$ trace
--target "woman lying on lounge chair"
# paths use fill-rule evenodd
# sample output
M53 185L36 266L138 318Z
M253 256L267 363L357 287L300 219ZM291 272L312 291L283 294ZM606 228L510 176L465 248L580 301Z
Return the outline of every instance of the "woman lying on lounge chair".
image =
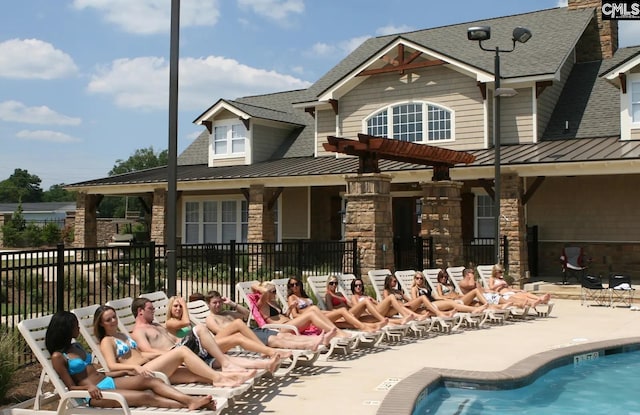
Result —
M387 296L382 302L378 302L373 298L365 294L364 285L364 281L359 277L357 277L351 281L352 302L360 303L361 302L369 302L375 305L379 313L385 316L390 317L397 315L403 316L401 324L414 320L422 321L430 317L426 314L419 314L406 307L394 296Z
M487 304L486 303L480 306L476 307L469 306L451 299L438 299L433 297L431 288L426 283L426 277L419 271L415 273L411 289L411 298L416 299L422 297L426 298L437 308L442 311L454 310L458 312L476 313L481 312L487 308Z
M277 324L285 324L295 326L301 334L320 334L326 337L325 345L328 345L328 341L333 337L351 338L352 336L338 328L322 313L316 307L308 312L291 318L284 315L281 309L276 303L276 288L273 283L265 281L252 286L253 292L257 294L256 307L260 315L266 323Z
M388 319L378 314L382 319L375 323L366 323L362 321L347 308L334 308L326 310L322 310L313 304L313 302L306 293L303 286L302 281L297 278L290 278L287 285L288 291L288 304L291 315L294 316L303 315L310 312L317 312L323 314L338 327L349 329L355 329L367 332L377 332L388 323ZM334 277L336 282L337 285L337 278Z
M439 270L437 277L438 284L437 282L436 290L433 294L436 299L447 299L461 302L466 305L470 306L476 304L488 304L489 309L504 309L514 305L510 302L503 301L498 304L489 304L484 292L480 287L476 287L469 290L464 294L459 294L456 290L448 274L445 270Z
M446 313L440 310L432 304L430 300L425 296L420 296L413 298L404 293L402 289L398 287L398 282L395 276L391 275L386 275L384 283L384 289L382 294L385 299L390 296L394 296L398 301L408 308L415 312L421 312L425 311L433 316L442 317L450 317L453 313Z
M331 275L327 280L325 299L327 310L331 310L341 308L347 309L351 314L360 319L368 318L378 322L388 321L393 324L406 324L416 318L418 315L403 307L396 301L399 309L404 309L406 313L402 319L389 318L388 314L393 310L392 315L398 314L402 314L402 311L395 310L391 301L392 297L388 297L390 301L387 301L382 308L370 298L363 297L351 300L347 298L340 292L337 289L339 283L337 275Z
M549 293L542 296L538 296L530 292L512 287L503 277L504 269L499 263L493 266L488 288L498 293L507 301L511 301L516 304L524 302L524 304L533 307L535 307L540 304L548 304L551 297Z
M215 371L197 355L185 346L178 346L163 354L140 352L137 348L137 343L127 335L118 332L118 321L115 309L108 306L99 306L96 311L94 317L94 334L100 342L100 349L110 370L133 370L137 373L144 376L152 376L152 371L159 371L165 373L172 383L190 383L194 382L211 383L215 386L239 386L247 380L255 376L255 370L241 373L223 372Z
M69 390L86 390L90 394L89 405L97 407L120 407L117 402L102 398L101 390L113 390L121 394L130 406L152 406L168 408L187 408L192 409L207 408L215 411L215 403L210 395L206 396L189 396L182 393L158 378L139 375L133 370L121 370L105 372L99 372L91 363L92 358L90 353L86 352L80 343L72 342L79 334L79 324L75 315L67 311L61 311L53 315L45 336L45 345L51 356L52 366Z

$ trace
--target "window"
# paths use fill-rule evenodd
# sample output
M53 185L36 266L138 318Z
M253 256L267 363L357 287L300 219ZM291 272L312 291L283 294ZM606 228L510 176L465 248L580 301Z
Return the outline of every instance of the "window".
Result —
M184 228L184 240L187 244L210 243L227 243L233 240L240 242L246 242L248 233L248 203L244 200L205 200L201 201L189 201L185 203L184 216L185 225Z
M631 84L631 103L632 123L640 123L640 80L638 81L633 81Z
M494 204L493 199L487 195L476 195L476 238L495 238Z
M223 156L242 155L245 151L245 143L247 134L246 129L243 124L219 124L214 127L213 136L213 151L216 156Z
M391 106L373 115L366 120L367 134L375 136L390 137L398 140L410 142L432 142L453 139L452 122L452 111L432 104L422 103L408 103ZM393 132L389 136L389 128Z

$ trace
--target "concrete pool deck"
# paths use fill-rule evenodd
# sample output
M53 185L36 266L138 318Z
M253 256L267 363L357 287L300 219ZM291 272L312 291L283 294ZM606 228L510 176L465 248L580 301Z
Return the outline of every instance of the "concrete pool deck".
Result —
M399 344L385 344L372 350L357 351L347 356L318 361L313 367L296 369L293 374L281 380L263 381L253 393L237 402L230 412L244 414L272 413L277 414L311 414L321 411L331 413L346 413L358 415L409 414L413 404L413 398L428 382L429 368L478 372L474 376L491 378L507 376L518 362L529 359L524 363L537 365L531 357L545 351L561 352L572 345L590 349L586 344L613 340L612 344L620 343L620 339L640 336L640 312L628 308L581 306L579 300L554 299L555 306L550 317L515 322L483 329L466 329L457 334L440 334L417 340L411 336ZM399 383L397 390L391 389Z

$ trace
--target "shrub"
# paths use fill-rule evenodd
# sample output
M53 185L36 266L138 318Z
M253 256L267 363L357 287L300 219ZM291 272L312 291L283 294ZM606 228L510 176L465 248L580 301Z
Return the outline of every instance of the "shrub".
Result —
M50 246L55 245L61 242L61 232L59 227L54 222L48 222L42 229L42 238L45 243Z
M28 246L35 247L41 246L43 243L42 229L34 223L29 223L26 227L24 231L24 238Z
M14 375L18 368L18 361L16 357L17 346L19 343L19 337L15 331L9 330L6 326L2 325L0 328L0 401L4 401L7 393L13 384Z

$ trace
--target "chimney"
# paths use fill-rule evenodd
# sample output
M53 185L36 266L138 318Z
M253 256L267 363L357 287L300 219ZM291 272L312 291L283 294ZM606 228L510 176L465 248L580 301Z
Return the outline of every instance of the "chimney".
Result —
M573 10L585 8L595 8L595 17L586 29L576 47L576 62L582 62L594 61L611 58L618 48L618 22L615 20L602 20L601 4L601 0L568 0L568 9Z

